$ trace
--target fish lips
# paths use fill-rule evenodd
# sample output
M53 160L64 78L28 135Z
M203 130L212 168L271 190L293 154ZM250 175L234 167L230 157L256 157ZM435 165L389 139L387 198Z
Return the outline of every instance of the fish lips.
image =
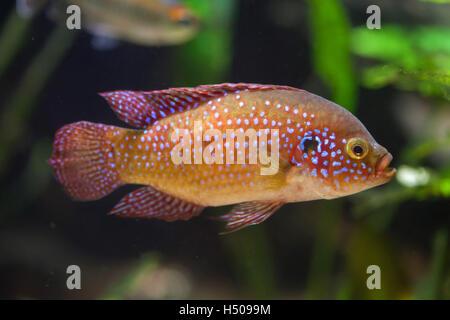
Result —
M388 152L382 156L378 162L376 166L376 176L391 179L394 175L396 173L396 169L389 166L393 158L393 156Z

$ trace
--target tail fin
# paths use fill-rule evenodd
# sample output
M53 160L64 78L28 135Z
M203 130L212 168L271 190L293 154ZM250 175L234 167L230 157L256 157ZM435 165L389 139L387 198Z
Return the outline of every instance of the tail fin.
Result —
M94 200L104 197L122 184L120 180L119 173L116 167L113 150L115 137L120 134L121 129L117 127L83 121L70 124L63 127L57 131L53 145L53 152L51 157L48 162L53 169L54 173L57 178L63 185L66 191L74 198L78 200Z

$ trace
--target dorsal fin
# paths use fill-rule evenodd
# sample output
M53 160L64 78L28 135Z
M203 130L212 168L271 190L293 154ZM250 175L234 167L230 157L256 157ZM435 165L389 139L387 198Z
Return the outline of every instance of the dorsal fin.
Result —
M113 91L100 94L109 104L118 117L123 121L134 127L141 128L146 128L158 120L173 114L196 108L200 103L232 93L236 93L240 91L273 90L277 89L290 90L301 90L292 87L271 85L249 84L242 83L234 84L227 83L216 85L204 85L193 88L174 88L165 90L147 91Z

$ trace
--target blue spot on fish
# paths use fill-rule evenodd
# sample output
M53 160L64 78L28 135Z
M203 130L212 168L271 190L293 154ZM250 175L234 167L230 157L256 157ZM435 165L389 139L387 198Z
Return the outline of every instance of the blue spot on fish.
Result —
M333 171L333 174L334 176L343 172L347 172L349 170L345 167L344 167L339 170L337 170Z

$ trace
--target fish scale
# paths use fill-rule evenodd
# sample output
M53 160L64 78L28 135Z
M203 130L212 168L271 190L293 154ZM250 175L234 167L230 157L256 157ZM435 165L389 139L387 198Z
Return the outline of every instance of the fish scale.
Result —
M179 168L171 161L170 152L176 144L170 139L173 128L186 129L192 134L195 120L201 120L205 128L219 128L230 129L235 125L244 130L251 128L257 130L263 127L263 121L258 121L260 125L255 125L255 120L260 118L254 115L256 108L270 109L263 101L253 101L253 104L243 102L244 98L238 99L231 96L212 100L206 101L191 113L178 114L155 123L150 129L142 132L128 132L118 144L123 145L128 145L129 150L116 153L116 163L128 162L120 171L122 180L128 183L135 183L150 184L163 189L167 192L176 192L181 184L189 186L194 195L206 187L214 193L213 197L221 197L224 190L234 191L239 187L262 185L261 189L271 185L272 177L266 177L259 175L259 165L236 164L210 165L186 164ZM238 110L231 112L234 100L238 100L245 104ZM224 143L224 154L230 151ZM284 133L286 129L275 126L279 130ZM244 150L248 160L248 146ZM277 116L277 123L282 119ZM185 198L186 194L177 195ZM236 123L241 118L240 125ZM252 96L247 98L252 101ZM247 125L244 120L249 120ZM205 147L208 142L204 142ZM197 199L187 199L193 201Z
M266 220L284 203L341 197L379 185L390 180L395 171L387 167L393 157L376 142L360 121L345 109L323 98L299 89L283 86L248 84L222 84L145 92L117 91L101 94L121 120L138 129L127 129L83 122L65 126L57 133L50 163L69 194L80 200L100 198L123 184L140 184L145 186L125 197L111 212L116 215L134 217L153 217L171 221L198 215L205 206L240 204L223 218L227 223L227 230L232 231ZM234 130L235 135L253 130L259 132L256 151L261 152L265 147L271 161L275 161L272 155L278 155L278 169L272 174L261 174L268 164L248 162L253 140L226 139L227 130ZM191 163L175 163L173 155L185 155L178 148L181 139L175 139L174 134L190 141ZM209 149L210 154L223 151L222 163L206 163L202 153ZM212 143L213 137L204 140L208 130L217 129L218 145ZM196 136L196 123L201 125L200 135ZM195 147L200 147L199 157L195 158ZM232 149L235 155L226 158ZM244 163L236 163L240 156Z

